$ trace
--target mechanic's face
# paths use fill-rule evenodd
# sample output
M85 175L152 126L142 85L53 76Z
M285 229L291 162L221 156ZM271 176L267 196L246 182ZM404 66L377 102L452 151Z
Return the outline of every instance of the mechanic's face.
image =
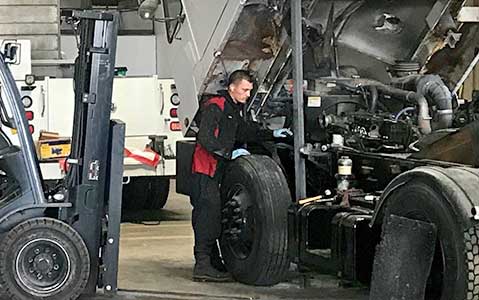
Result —
M250 96L250 93L253 88L253 83L243 79L244 80L238 81L240 82L230 84L228 90L230 95L233 99L235 102L245 104Z

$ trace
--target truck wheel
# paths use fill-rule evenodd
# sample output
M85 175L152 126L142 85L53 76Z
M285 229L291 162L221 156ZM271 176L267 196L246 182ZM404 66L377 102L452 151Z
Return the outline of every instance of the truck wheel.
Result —
M147 201L148 193L148 187L147 182L145 177L131 177L128 184L123 185L122 196L122 208L127 211L138 211L143 209Z
M59 300L77 299L86 286L89 276L90 264L89 253L80 235L68 225L55 219L47 218L34 218L26 221L16 226L7 233L0 246L0 284L4 292L9 295L9 299L24 300L38 299Z
M454 300L464 299L471 300L479 298L479 229L477 225L466 230L462 227L454 209L448 202L439 188L425 178L419 178L398 188L388 197L385 217L392 214L435 224L437 228L437 238L434 258L426 289L426 300Z
M145 204L144 208L151 210L157 210L162 209L165 205L167 201L169 193L170 185L170 179L166 177L147 177L148 181L148 197Z
M252 155L239 158L227 165L221 187L221 195L223 204L222 217L223 228L220 243L223 257L226 267L236 280L247 284L260 285L272 285L281 281L284 277L289 265L287 254L288 237L287 216L287 210L291 202L290 192L285 178L280 168L270 157Z

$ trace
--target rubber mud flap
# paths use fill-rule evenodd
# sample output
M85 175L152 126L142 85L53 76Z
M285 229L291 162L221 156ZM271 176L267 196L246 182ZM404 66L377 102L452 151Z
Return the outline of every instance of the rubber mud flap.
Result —
M383 231L382 240L378 246L376 255L374 260L371 289L370 296L370 300L401 299L424 299L425 295L426 285L431 268L435 250L437 230L434 224L402 217L391 214L383 225Z

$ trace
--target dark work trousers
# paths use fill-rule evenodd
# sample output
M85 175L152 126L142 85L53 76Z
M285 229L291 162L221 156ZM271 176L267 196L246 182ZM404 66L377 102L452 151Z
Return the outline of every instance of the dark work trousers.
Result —
M220 237L221 231L221 200L219 188L219 173L213 179L207 175L197 173L193 173L192 176L190 200L193 207L192 216L192 225L194 232L195 243L194 246L194 253L196 258L202 255L206 255L210 256L213 248L216 247L216 240Z

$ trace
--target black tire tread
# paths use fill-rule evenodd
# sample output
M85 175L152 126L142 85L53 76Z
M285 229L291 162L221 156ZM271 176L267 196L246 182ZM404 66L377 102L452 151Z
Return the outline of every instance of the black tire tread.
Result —
M464 232L465 249L466 253L466 269L468 270L467 283L467 300L479 300L479 224L470 228Z
M170 179L166 177L154 177L149 180L148 185L148 195L144 207L146 209L153 210L157 210L161 209L165 206L168 199L169 192L170 188Z
M462 266L458 265L456 286L447 286L449 292L453 291L454 299L479 300L479 224L471 219L466 221L462 220L458 214L458 208L453 205L454 201L458 207L462 201L465 205L478 203L479 198L477 192L477 181L479 177L479 169L474 169L461 167L455 168L426 167L434 172L425 173L420 173L409 183L400 187L388 197L392 197L395 194L399 193L409 185L417 186L419 184L425 185L436 193L438 201L443 201L441 205L450 212L450 228L454 227L457 251L455 257L448 257L449 260L463 261ZM397 206L389 201L384 205L385 217L391 214L397 214L392 207ZM447 192L454 189L455 193Z
M267 237L263 240L265 247L261 256L257 258L258 260L254 274L249 274L238 279L244 283L256 285L274 285L283 279L289 266L289 261L287 253L288 238L287 235L287 217L286 213L291 200L287 182L279 166L268 156L251 155L237 159L234 163L245 169L248 174L255 180L260 188L261 197L265 206L264 211L274 212L263 216L267 220L269 231ZM284 218L280 218L282 213L284 213Z

